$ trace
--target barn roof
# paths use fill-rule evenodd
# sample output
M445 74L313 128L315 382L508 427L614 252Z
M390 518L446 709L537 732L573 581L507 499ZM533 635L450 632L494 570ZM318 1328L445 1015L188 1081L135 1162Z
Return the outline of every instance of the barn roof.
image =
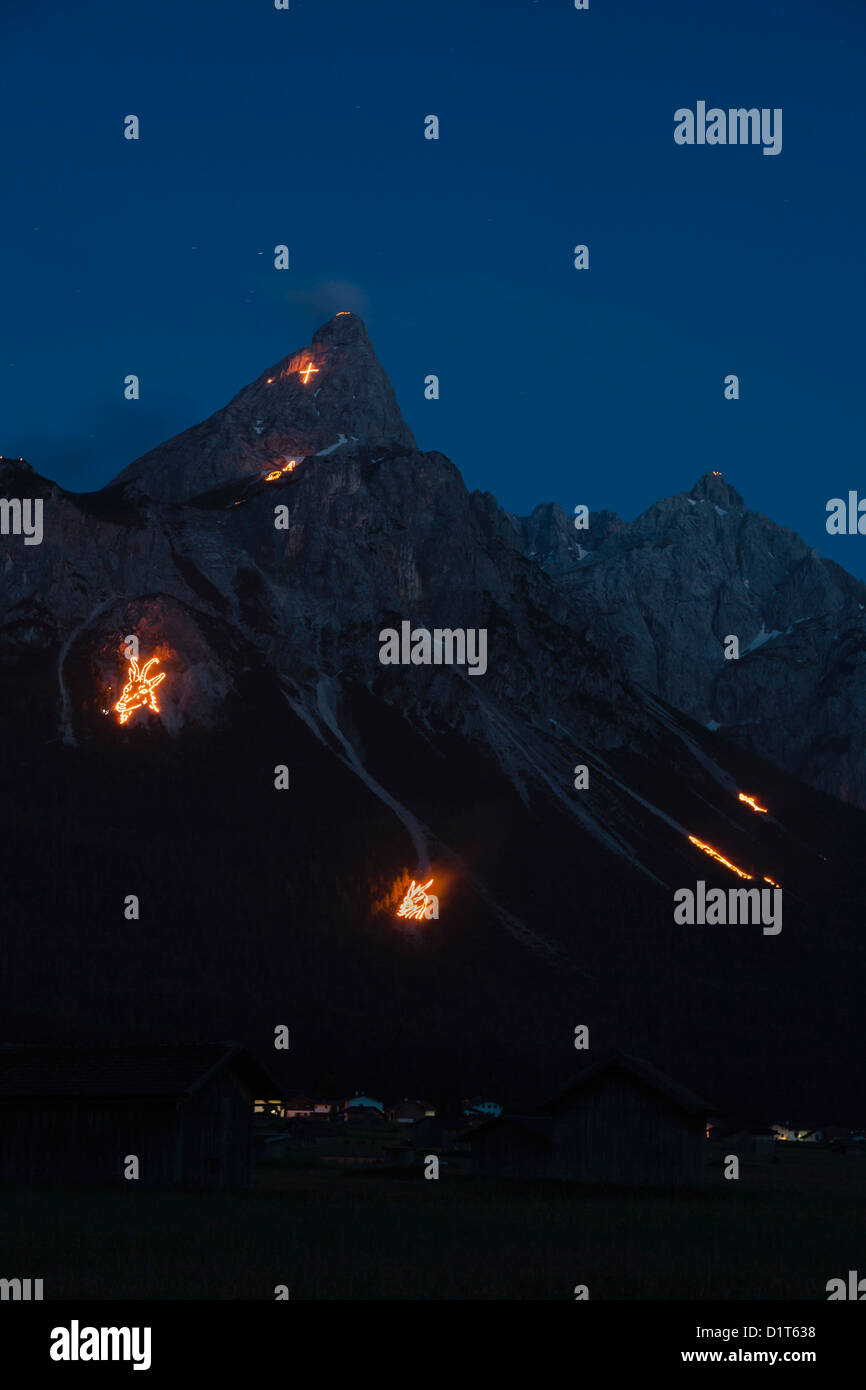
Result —
M667 1098L674 1106L690 1115L707 1115L716 1109L710 1102L670 1078L646 1060L623 1052L615 1051L607 1054L583 1070L562 1090L544 1105L542 1109L557 1109L595 1078L609 1071L625 1072Z
M171 1098L194 1094L219 1071L230 1066L256 1097L279 1098L282 1090L246 1050L232 1043L200 1044L148 1045L88 1047L57 1045L0 1044L0 1100L81 1096L95 1099L124 1097Z

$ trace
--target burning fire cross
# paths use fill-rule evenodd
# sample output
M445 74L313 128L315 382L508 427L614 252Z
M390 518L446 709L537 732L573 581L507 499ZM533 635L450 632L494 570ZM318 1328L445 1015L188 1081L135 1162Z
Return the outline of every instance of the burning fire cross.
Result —
M152 667L158 664L159 658L153 657L140 671L136 657L130 659L129 676L120 698L114 707L119 716L119 722L123 725L135 710L146 705L155 712L160 712L155 693L156 687L164 680L166 673L161 673L157 676L148 677L148 673Z
M430 888L433 882L432 878L424 885L416 884L413 878L397 913L398 918L421 920L439 919L439 897L425 891Z

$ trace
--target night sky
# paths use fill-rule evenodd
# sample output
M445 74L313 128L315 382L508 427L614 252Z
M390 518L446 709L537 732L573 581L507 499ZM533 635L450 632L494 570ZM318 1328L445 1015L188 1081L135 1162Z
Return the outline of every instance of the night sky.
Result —
M338 308L361 313L420 446L451 456L471 488L489 489L508 510L526 512L542 500L613 508L627 519L711 469L721 469L751 505L796 530L821 551L866 578L866 538L829 538L824 529L826 499L866 485L860 440L864 367L863 172L866 12L860 0L701 3L592 0L586 13L564 0L291 0L290 11L275 11L272 0L2 1L3 75L0 449L75 490L98 488L139 454L218 409L268 365L302 344ZM676 107L783 107L783 152L770 158L754 147L680 148L672 140ZM140 375L142 400L123 401L123 378ZM273 270L273 246L288 243L292 269ZM590 245L590 272L573 269L575 244ZM742 399L724 401L723 378L738 373ZM141 140L123 139L123 116L140 116ZM440 375L441 400L424 401L426 374ZM424 116L441 118L439 142L423 139Z

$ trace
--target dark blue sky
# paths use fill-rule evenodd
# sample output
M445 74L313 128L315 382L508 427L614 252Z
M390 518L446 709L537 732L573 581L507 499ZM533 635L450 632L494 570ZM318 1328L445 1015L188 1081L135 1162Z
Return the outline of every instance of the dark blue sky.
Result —
M543 499L610 507L628 518L712 468L723 470L748 501L864 577L866 538L828 538L824 529L826 499L866 485L860 437L864 372L864 177L866 13L860 0L624 3L596 0L582 13L568 0L293 0L285 13L266 0L85 0L80 4L4 0L0 16L4 58L0 447L73 489L98 488L141 452L213 412L266 366L303 343L337 307L361 312L420 445L449 454L471 487L490 489L509 510L526 511ZM719 106L783 107L783 153L771 158L752 147L682 148L673 143L673 110L703 100ZM442 120L439 143L423 140L423 117L432 111ZM273 245L291 246L292 270L273 270ZM572 247L589 243L590 272L573 270ZM123 377L140 375L142 400L123 401ZM741 401L722 399L726 373L740 375ZM122 139L126 114L141 117L140 142ZM439 374L442 399L425 402L422 379Z

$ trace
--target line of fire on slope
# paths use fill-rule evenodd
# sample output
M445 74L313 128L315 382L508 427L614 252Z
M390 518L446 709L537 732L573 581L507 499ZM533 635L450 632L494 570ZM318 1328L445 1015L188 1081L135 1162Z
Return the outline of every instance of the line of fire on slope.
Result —
M674 921L681 925L729 925L763 924L763 935L778 935L782 929L782 887L769 875L763 874L763 881L771 888L728 889L708 888L704 880L698 880L694 889L680 888L674 892ZM705 854L732 872L740 879L750 883L756 882L756 876L734 863L712 846L690 833L687 840ZM769 815L768 808L760 803L755 796L739 791L737 800L758 814Z

